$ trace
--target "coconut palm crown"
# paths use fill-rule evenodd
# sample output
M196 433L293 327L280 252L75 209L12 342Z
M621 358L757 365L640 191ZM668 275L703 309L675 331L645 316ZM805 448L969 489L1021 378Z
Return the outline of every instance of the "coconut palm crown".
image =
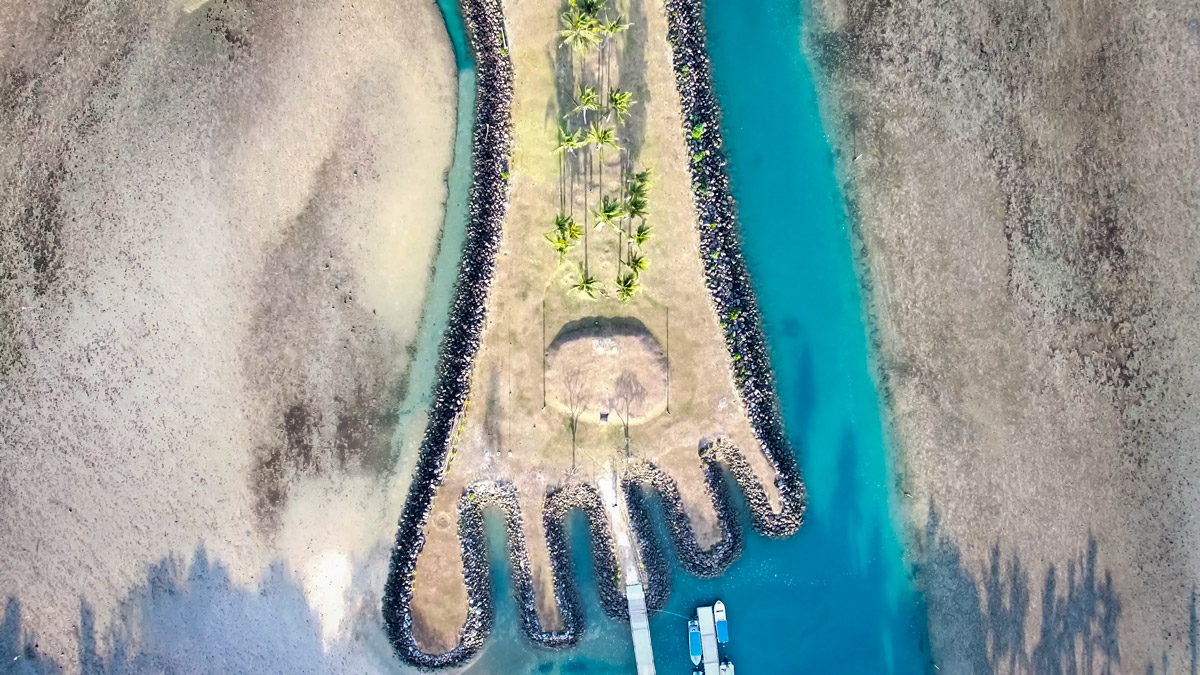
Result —
M632 93L613 88L609 93L609 108L616 117L619 123L624 124L626 118L630 113L630 108L636 101L632 100Z
M611 196L605 195L602 199L601 208L592 210L592 214L596 221L595 228L602 229L605 225L615 228L619 221L627 216L624 204Z
M645 197L633 196L625 202L625 216L629 218L636 218L644 222L649 215L648 207L648 203Z
M597 293L601 291L599 283L596 278L590 275L585 271L584 266L580 264L578 281L572 286L572 290L591 299L595 299Z
M602 152L605 146L613 148L618 147L618 141L613 127L606 125L600 125L593 121L591 124L585 137L585 141L593 145Z
M576 101L576 107L568 113L568 117L582 112L584 121L587 124L587 111L600 111L600 100L594 87L589 86L587 87L580 87L577 92Z
M577 223L571 215L564 213L558 213L555 217L555 232L567 239L571 241L578 240L582 235L582 229Z
M556 231L544 235L545 239L554 251L558 253L560 263L563 261L573 245L572 241L560 232Z
M632 273L628 273L618 277L616 285L618 299L623 302L630 300L637 292L641 290L641 285L636 274Z
M561 16L562 28L559 32L563 45L571 48L583 55L599 44L602 38L599 24L595 16L577 8L573 8Z
M647 224L643 222L638 227L630 238L633 243L640 249L644 244L648 242L652 235L653 226Z
M601 34L603 40L614 37L621 32L629 29L631 24L625 22L622 16L618 15L615 20L598 22L597 27L597 32Z
M582 146L582 134L580 131L570 132L565 125L560 125L558 132L558 143L553 154L563 154L567 152L573 152Z
M641 253L632 253L626 263L635 277L640 275L640 273L648 269L649 265L649 260L647 256Z

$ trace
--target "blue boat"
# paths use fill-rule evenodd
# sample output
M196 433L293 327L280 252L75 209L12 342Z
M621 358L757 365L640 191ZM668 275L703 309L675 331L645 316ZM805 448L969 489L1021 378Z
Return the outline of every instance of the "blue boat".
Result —
M691 659L694 665L699 665L703 656L702 651L700 627L697 620L689 620L688 624L689 636L689 646Z
M717 639L720 644L724 644L728 643L728 631L726 613L725 607L722 601L717 600L713 607L714 616L716 629Z

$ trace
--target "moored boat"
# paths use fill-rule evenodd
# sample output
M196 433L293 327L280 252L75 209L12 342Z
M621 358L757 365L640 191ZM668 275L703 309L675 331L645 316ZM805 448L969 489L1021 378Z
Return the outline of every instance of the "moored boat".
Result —
M690 657L694 665L699 665L703 656L700 629L698 621L694 620L689 620L688 624Z
M734 670L734 665L727 660L726 660L721 663L720 668L720 675L735 675Z
M726 644L728 641L728 631L726 613L725 607L722 601L718 600L713 604L713 609L716 628L717 639L720 644Z

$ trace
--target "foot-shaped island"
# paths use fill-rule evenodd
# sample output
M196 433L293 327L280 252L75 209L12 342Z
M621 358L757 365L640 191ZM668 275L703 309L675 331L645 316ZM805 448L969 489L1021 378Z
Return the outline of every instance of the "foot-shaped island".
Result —
M569 646L582 635L583 623L564 524L572 509L587 515L603 610L615 617L627 617L626 584L642 584L651 612L664 606L670 589L665 555L671 550L690 573L715 577L738 557L743 536L731 499L734 488L742 490L756 530L771 536L789 536L802 524L805 491L783 431L757 308L741 254L705 47L701 4L695 1L575 0L568 4L463 0L463 10L479 69L470 221L430 418L399 527L383 604L389 637L402 660L424 667L455 666L479 651L493 622L484 513L491 509L504 520L509 561L524 633L543 646ZM671 542L658 541L652 523L654 510L663 514Z

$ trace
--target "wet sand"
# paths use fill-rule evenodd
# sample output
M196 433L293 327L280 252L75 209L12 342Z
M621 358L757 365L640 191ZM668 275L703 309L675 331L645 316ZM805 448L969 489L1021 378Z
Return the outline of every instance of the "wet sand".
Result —
M917 580L928 601L932 649L942 672L1187 672L1196 671L1195 585L1200 578L1200 467L1197 463L1200 373L1200 127L1200 28L1195 9L1179 3L873 2L815 1L805 42L826 81L826 105L871 307L881 387L889 408Z
M393 659L378 627L379 599L401 494L387 477L396 412L440 230L454 133L456 83L453 57L440 13L433 3L204 3L46 2L0 7L0 221L0 417L0 595L8 599L0 632L0 655L36 654L69 670L119 661L169 663L187 673L199 666L263 672L355 672Z

